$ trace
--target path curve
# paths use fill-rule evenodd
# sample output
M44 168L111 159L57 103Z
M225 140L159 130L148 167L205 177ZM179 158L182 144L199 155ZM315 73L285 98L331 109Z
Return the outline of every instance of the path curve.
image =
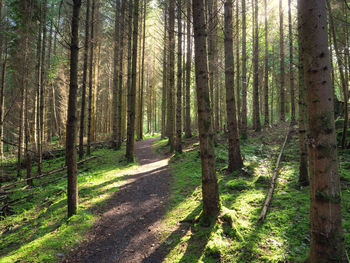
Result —
M153 152L152 145L157 139L155 138L135 143L135 153L140 166L136 169L134 174L130 175L126 184L120 187L118 191L108 200L106 205L101 209L101 217L94 225L88 234L85 241L67 255L63 262L114 263L136 263L141 262L148 258L160 245L158 241L157 234L159 230L160 222L166 211L166 202L169 196L170 190L171 175L168 169L168 159L160 156ZM152 256L152 263L162 262L160 258L158 260Z

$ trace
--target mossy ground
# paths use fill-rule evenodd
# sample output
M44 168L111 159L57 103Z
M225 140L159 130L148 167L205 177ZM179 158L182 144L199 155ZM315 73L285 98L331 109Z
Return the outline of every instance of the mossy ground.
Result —
M161 245L167 253L164 262L303 262L307 256L310 239L309 234L309 187L298 187L298 145L296 132L292 137L285 150L277 185L266 219L262 224L258 224L257 220L266 195L276 159L286 131L286 127L278 127L272 130L254 135L243 141L241 147L244 158L244 173L227 174L227 150L226 141L223 136L219 136L216 151L216 164L222 207L222 211L215 223L208 227L202 227L199 220L201 209L201 169L198 138L184 139L184 154L174 154L169 162L173 177L167 214L162 222L160 238ZM66 180L64 172L34 182L37 187L16 192L11 195L12 200L23 198L20 202L13 205L14 214L0 220L0 262L56 262L60 255L65 254L82 241L84 235L99 217L98 208L127 181L126 175L138 164L127 164L124 160L124 148L119 151L102 149L92 152L99 158L85 163L79 170L79 191L80 201L78 214L67 220L66 201ZM346 212L350 210L350 150L339 151L342 192L343 222L346 250L350 250L350 214ZM45 172L64 165L64 157L43 162ZM158 140L154 146L155 151L168 152L167 140Z
M170 165L174 178L168 212L163 222L163 231L161 237L167 256L163 262L303 262L307 258L310 239L309 232L309 187L298 187L298 141L297 134L295 132L287 145L280 165L281 169L271 205L264 222L258 225L258 218L269 187L269 182L287 127L279 127L275 130L261 133L242 142L241 148L244 159L244 172L240 174L226 174L227 162L227 151L225 140L219 138L219 142L216 148L217 162L217 172L221 200L223 211L216 222L211 227L202 227L197 219L201 210L201 173L200 158L197 138L183 140L186 146L183 155L175 154L171 160ZM342 201L346 250L350 250L350 216L348 212L350 207L350 151L340 151L340 172L342 188ZM157 142L155 146L157 151L166 151L167 140L162 140Z
M80 167L78 176L79 194L79 207L78 214L67 220L66 181L65 173L58 173L43 179L34 181L35 186L43 186L16 192L10 196L11 200L22 198L20 202L13 205L14 214L3 218L0 222L0 262L56 262L58 258L66 253L75 245L82 241L82 234L87 232L93 224L99 217L97 208L102 206L106 200L127 180L125 176L136 164L127 164L124 160L124 148L119 151L100 149L91 153L99 158L87 162ZM64 157L44 162L44 171L48 171L64 165ZM57 181L48 184L52 179Z

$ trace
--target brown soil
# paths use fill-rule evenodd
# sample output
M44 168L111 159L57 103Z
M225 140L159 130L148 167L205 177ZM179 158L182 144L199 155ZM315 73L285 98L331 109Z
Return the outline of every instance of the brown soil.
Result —
M135 150L136 157L141 166L136 170L135 174L129 176L127 184L123 185L103 207L95 207L101 215L101 217L87 235L79 246L71 251L62 262L87 262L110 263L114 262L123 263L152 262L153 263L161 262L162 255L157 256L159 249L157 249L160 245L157 237L159 232L160 221L166 212L166 204L170 191L171 176L168 170L168 159L160 156L153 152L152 145L156 139L151 139L136 143Z

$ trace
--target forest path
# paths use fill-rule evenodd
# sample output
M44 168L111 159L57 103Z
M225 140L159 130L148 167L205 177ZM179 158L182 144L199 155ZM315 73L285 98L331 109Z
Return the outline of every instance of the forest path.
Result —
M157 235L160 225L161 220L166 211L166 204L170 191L171 176L168 167L168 158L159 155L153 152L152 145L158 139L155 138L135 143L135 154L140 165L127 177L127 181L107 202L102 208L95 208L99 210L101 217L94 225L81 245L70 252L63 262L69 262L110 263L114 262L121 263L135 263L143 261L159 247ZM152 257L152 263L157 263L158 261Z

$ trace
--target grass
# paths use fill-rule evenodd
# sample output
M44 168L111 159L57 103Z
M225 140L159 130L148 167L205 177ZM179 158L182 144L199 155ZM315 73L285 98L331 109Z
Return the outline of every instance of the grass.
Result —
M298 140L295 134L287 145L281 165L281 171L273 199L265 220L261 225L257 223L260 212L267 193L270 179L284 134L284 130L280 130L273 134L261 134L243 141L241 147L244 158L245 174L226 174L227 162L227 150L224 141L216 147L217 165L217 172L221 202L223 209L217 221L210 227L202 227L198 221L201 210L201 169L198 143L195 139L185 140L185 151L182 155L175 154L170 161L170 167L174 177L171 190L171 195L166 216L163 221L161 239L163 248L166 252L166 257L162 260L169 263L180 262L302 262L307 258L310 240L309 231L309 187L298 187ZM343 212L345 239L345 246L349 252L350 246L350 216L348 212L350 207L350 151L340 151L340 173L342 185ZM159 152L165 151L167 143L166 139L155 142L155 149Z
M83 234L87 232L98 218L98 208L102 206L107 199L113 195L126 180L125 176L136 164L127 164L124 160L124 148L119 151L114 151L106 149L100 149L93 152L98 158L87 162L79 170L78 180L79 190L79 207L78 214L67 220L66 189L66 179L63 172L39 181L33 181L37 185L46 185L42 187L37 187L23 191L16 192L9 197L13 200L20 198L24 200L13 205L14 214L4 218L0 222L0 262L56 262L58 258L64 255L74 246L81 242ZM44 172L64 165L64 157L55 159L44 162ZM56 178L56 182L50 183L48 182Z

